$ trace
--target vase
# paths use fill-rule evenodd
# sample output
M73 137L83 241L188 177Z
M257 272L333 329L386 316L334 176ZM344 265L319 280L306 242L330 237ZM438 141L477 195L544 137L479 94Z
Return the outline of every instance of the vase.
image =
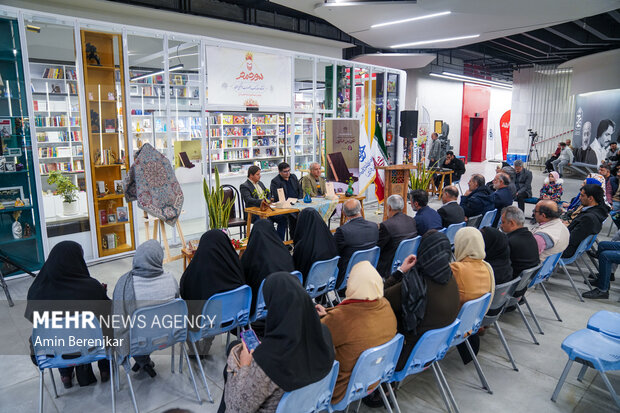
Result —
M68 216L74 215L78 214L79 211L78 206L78 201L74 201L69 203L67 202L63 202L63 215Z
M12 234L14 239L21 239L23 235L23 231L21 223L19 221L15 221L12 225Z
M304 203L310 203L312 202L312 198L311 197L307 192L303 199Z

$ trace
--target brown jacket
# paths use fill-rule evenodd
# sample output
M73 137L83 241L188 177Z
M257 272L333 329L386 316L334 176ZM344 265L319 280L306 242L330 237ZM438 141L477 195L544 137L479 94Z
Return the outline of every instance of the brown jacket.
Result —
M327 309L328 313L321 320L329 329L332 335L332 339L335 349L335 358L340 364L338 376L332 399L332 404L339 402L343 399L353 369L358 358L362 352L370 348L386 343L396 335L397 329L397 322L389 303L384 297L378 300L355 302L341 304L332 309Z
M455 279L458 285L461 307L466 302L480 297L489 292L493 293L495 288L494 281L494 277L489 265L482 260L478 260L469 258L466 258L461 261L453 262L450 265Z

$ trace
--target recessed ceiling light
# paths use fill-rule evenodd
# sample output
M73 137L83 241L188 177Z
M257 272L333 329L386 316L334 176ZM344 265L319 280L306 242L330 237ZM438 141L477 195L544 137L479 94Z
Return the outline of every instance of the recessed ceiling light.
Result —
M480 34L476 34L474 35L470 35L448 38L438 39L421 41L401 44L390 46L392 48L400 48L420 45L447 42L466 39L476 38L480 36Z
M466 76L454 74L447 72L443 72L443 74L430 73L430 76L435 77L458 81L465 82L476 83L488 86L502 88L511 90L513 85L492 81Z
M451 14L451 11L446 11L442 12L436 13L405 19L399 20L383 23L372 25L371 28L377 28L392 25L409 22L426 19L437 17L439 17L445 15Z

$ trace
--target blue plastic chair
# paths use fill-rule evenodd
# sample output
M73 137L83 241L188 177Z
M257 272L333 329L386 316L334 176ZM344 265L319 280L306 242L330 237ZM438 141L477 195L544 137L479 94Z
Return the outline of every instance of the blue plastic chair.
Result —
M597 235L591 235L587 237L580 243L572 257L566 258L562 258L558 261L560 266L569 280L574 291L581 302L585 302L584 301L579 290L576 286L566 267L567 265L574 264L578 269L588 287L592 290L592 287L587 277L578 264L578 259L583 258L583 254L590 249L596 240ZM590 270L586 260L583 260L584 265Z
M45 368L49 370L55 397L58 399L58 395L52 369L57 368L65 368L94 362L105 359L109 360L110 372L110 386L112 402L112 412L115 413L115 399L113 359L111 350L106 350L104 336L99 322L95 317L92 321L93 327L82 323L84 316L79 314L77 324L81 328L47 328L40 326L33 328L32 341L34 353L39 371L39 413L43 413L44 391L44 376ZM89 344L79 347L70 345L70 338Z
M445 232L445 233L449 240L451 245L454 245L454 240L455 236L459 229L463 228L466 226L466 222L461 222L463 223L458 223L448 226Z
M303 277L301 272L296 270L291 272L291 275L293 275L299 280L300 284L304 285L303 284Z
M421 236L417 236L414 238L401 241L396 251L393 259L391 268L391 272L393 272L403 263L407 256L412 254L416 254L421 240Z
M333 410L342 411L353 402L361 399L372 393L371 385L376 384L388 412L392 412L390 405L380 383L389 382L394 372L402 348L404 337L397 333L395 337L386 343L376 347L365 350L359 357L351 374L344 398L339 402L331 406ZM390 389L390 395L394 403L393 393Z
M588 321L587 328L594 331L598 331L606 335L608 335L618 339L620 339L620 313L613 312L609 311L599 311L592 315Z
M497 209L492 209L494 210L488 211L486 212L483 217L480 223L478 228L481 229L488 226L492 226L496 215L497 213Z
M373 267L376 267L379 258L380 248L376 246L369 249L357 251L353 253L348 263L343 281L341 283L337 288L338 292L339 291L346 288L347 282L350 272L354 265L362 261L369 261ZM337 299L340 300L338 294L336 294Z
M121 355L124 359L123 365L129 387L131 397L135 412L139 412L130 376L130 357L149 355L153 352L172 347L172 360L174 360L174 347L175 343L181 343L181 353L188 365L189 372L199 404L202 403L193 371L190 364L188 355L184 345L187 337L187 322L188 310L185 301L179 298L166 303L140 308L134 311L133 320L141 320L140 324L136 323L129 329L129 354ZM176 322L169 326L162 326L161 322L164 316L173 317L184 320L181 326ZM172 364L172 371L174 374L174 364Z
M438 329L426 331L418 341L411 352L405 366L402 370L395 372L389 382L400 382L410 375L417 374L431 367L436 379L443 399L449 412L451 409L447 396L448 394L453 403L456 405L451 391L441 372L441 376L435 362L443 359L448 350L460 323L460 320L456 319L453 323L445 327ZM400 412L399 404L395 404L396 410Z
M313 299L335 289L338 273L338 262L341 256L337 256L332 259L314 262L311 267L307 276L305 286L304 286L309 295Z
M470 335L477 333L481 325L490 304L491 297L491 293L487 293L476 299L468 301L462 306L458 316L460 323L451 343L450 347L465 343L472 358L483 388L492 394L492 392L475 354L467 338Z
M506 307L514 306L519 314L533 340L534 344L538 345L540 344L537 340L532 329L519 304L521 300L525 299L525 295L515 297L515 293L527 289L531 282L538 272L542 265L540 263L538 266L528 269L522 271L520 276L520 280L517 284L511 297L510 297Z
M195 355L199 355L195 343L204 338L213 337L223 333L227 333L236 328L237 329L248 324L251 310L252 292L250 286L244 285L234 290L216 294L209 298L203 307L202 313L205 321L202 327L197 331L189 331L188 337L193 349ZM210 402L213 402L202 364L198 357L198 364L202 377ZM228 348L228 337L226 346ZM212 325L208 322L213 321Z
M261 283L257 294L255 307L254 314L250 316L250 323L253 323L258 320L264 319L267 315L267 311L264 299L263 290L265 279Z
M544 283L552 274L562 254L561 252L547 257L530 283L529 288L530 288L539 284L558 321L563 322L551 300ZM522 298L526 306L538 329L540 334L544 334L539 322L532 309L525 295Z
M338 375L339 365L338 361L334 361L332 369L323 379L299 389L289 392L284 393L276 409L276 413L286 413L290 412L309 413L324 411L325 410L330 411L331 407L331 400Z
M585 366L591 367L597 370L602 379L619 409L620 409L620 398L613 388L605 372L608 371L620 370L620 340L593 330L587 329L582 329L571 334L564 340L561 346L563 350L567 353L569 359L563 371L553 394L551 400L555 402L570 370L575 361Z

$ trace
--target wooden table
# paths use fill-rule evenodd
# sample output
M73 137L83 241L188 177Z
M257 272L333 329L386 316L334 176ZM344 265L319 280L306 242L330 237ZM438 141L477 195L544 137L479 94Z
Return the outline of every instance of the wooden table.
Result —
M452 185L452 175L454 172L454 170L445 168L441 168L436 170L430 169L435 175L440 175L441 179L439 186L435 185L435 177L434 175L431 181L431 193L441 198L443 191L445 177L449 175L449 185Z
M193 258L195 254L196 250L191 250L187 248L183 248L182 250L183 262L183 270L185 271L186 268ZM235 249L239 254L239 257L241 257L248 246L246 245L243 246ZM284 245L291 245L293 244L293 240L288 240L283 242Z
M244 209L247 214L247 225L246 236L250 237L249 236L251 228L252 220L253 216L257 216L262 219L274 216L282 215L299 212L299 209L295 208L277 208L273 209L269 208L263 211L258 207L248 207Z

